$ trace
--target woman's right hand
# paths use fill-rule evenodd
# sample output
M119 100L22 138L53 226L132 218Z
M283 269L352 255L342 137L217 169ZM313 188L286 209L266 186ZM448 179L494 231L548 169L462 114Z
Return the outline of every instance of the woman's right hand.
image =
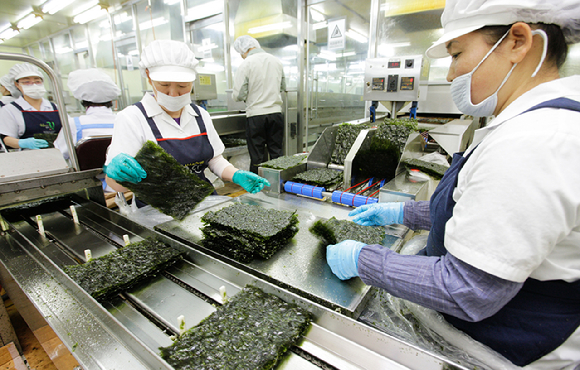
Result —
M357 208L349 213L349 216L357 216L352 220L357 224L365 226L383 226L393 224L403 224L404 220L404 202L391 202L389 203L377 203L364 205Z
M147 173L137 161L135 158L124 153L120 153L112 159L110 163L102 168L107 176L112 179L119 182L124 182L137 183L147 177Z

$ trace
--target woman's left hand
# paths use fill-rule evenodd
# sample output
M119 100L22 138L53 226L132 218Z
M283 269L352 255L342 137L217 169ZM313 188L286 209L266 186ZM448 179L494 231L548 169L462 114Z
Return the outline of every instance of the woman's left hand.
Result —
M266 179L259 176L258 175L248 171L239 170L234 173L232 180L235 183L243 187L247 191L251 193L255 193L259 192L266 186L270 186L270 183Z

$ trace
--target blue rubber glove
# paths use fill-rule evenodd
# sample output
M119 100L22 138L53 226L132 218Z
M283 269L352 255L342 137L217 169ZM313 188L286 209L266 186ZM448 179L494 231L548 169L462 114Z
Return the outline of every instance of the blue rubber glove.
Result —
M404 220L404 202L390 202L388 203L377 203L364 205L357 208L349 213L349 216L357 216L352 220L357 224L365 226L383 226L393 224L403 224Z
M261 177L254 173L248 171L238 170L233 175L232 181L245 189L248 192L253 194L259 192L266 186L270 186L270 183L266 179Z
M49 144L46 140L42 139L36 139L32 137L31 138L21 139L18 142L19 147L25 149L39 149L46 148L50 145Z
M346 240L334 245L328 245L326 257L328 265L330 266L333 273L341 280L346 280L358 276L358 258L361 250L366 244L356 241L350 240Z
M108 177L116 181L136 183L147 177L147 173L135 159L135 158L124 153L121 153L114 157L110 163L103 168L104 171Z

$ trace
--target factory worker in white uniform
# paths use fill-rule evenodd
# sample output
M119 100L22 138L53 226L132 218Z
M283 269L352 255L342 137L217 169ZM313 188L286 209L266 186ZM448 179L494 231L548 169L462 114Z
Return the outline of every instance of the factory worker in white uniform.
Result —
M529 370L580 369L580 170L580 75L560 78L559 69L566 59L567 43L580 42L580 0L447 0L442 17L444 35L426 52L430 58L452 56L448 77L454 102L463 113L479 117L495 115L491 123L476 132L473 142L465 153L455 153L453 161L429 202L382 203L360 207L351 213L355 222L365 225L403 224L413 229L430 229L426 248L417 255L399 255L386 248L349 240L327 247L327 260L333 272L343 280L359 275L366 284L377 286L395 295L441 312L449 323L498 352L514 364Z
M75 118L68 117L74 145L83 138L90 136L107 135L112 135L116 115L112 109L112 101L118 98L121 92L119 88L114 82L105 72L95 68L82 69L71 72L68 77L68 88L76 99L80 100L82 105L86 108L86 114ZM69 158L68 148L66 142L63 131L62 130L54 144L62 153L65 159Z
M0 78L0 108L9 103L16 100L20 96L21 96L20 92L16 88L13 83L10 82L10 76L7 74Z
M9 71L10 81L23 95L0 110L0 136L8 148L35 149L48 148L49 144L45 139L35 139L33 134L58 134L61 128L61 122L56 105L44 98L46 91L44 87L43 76L39 68L29 63L15 64Z
M195 67L198 63L193 53L185 43L171 40L155 40L143 49L139 66L142 74L153 88L153 93L146 93L141 101L125 109L117 115L112 141L104 170L107 175L107 183L118 192L127 190L116 181L140 182L147 174L134 157L148 139L157 143L180 163L186 166L201 179L205 179L204 170L208 167L215 174L224 180L231 181L241 186L248 192L255 193L270 185L266 179L250 172L237 169L222 156L224 145L214 127L208 112L191 102L191 91L196 75Z

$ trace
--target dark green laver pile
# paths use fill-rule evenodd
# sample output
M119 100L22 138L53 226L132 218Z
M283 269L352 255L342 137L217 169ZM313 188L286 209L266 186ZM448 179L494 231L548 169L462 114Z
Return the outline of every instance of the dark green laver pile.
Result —
M310 314L297 306L283 301L277 297L252 286L246 286L227 303L197 325L183 334L169 347L160 348L162 358L176 369L185 370L265 370L273 368L283 353L296 342L307 329L311 321Z
M401 162L406 165L410 168L415 168L432 176L437 179L441 179L445 173L448 167L444 166L440 164L427 162L419 159L408 158Z
M42 139L47 141L49 145L49 148L54 148L54 141L57 139L58 135L57 133L36 133L33 135L35 139Z
M316 186L327 187L340 183L343 179L343 172L326 168L315 168L295 175L292 181Z
M278 250L286 245L298 231L298 219L296 213L264 208L252 205L238 203L220 210L207 212L202 218L205 225L202 230L204 236L203 245L208 248L243 263L249 262L258 256L265 259L272 257Z
M127 289L146 278L155 274L173 264L182 257L180 252L156 240L148 239L118 249L108 254L81 265L65 266L64 271L88 293L96 299L101 300Z
M139 199L164 213L177 219L181 220L200 202L215 190L208 182L202 180L196 175L190 172L187 167L180 164L157 144L148 140L137 154L135 158L147 173L147 177L137 184L122 182L119 183L134 192Z
M367 129L372 126L369 124L360 124L356 125L344 123L338 127L336 136L334 149L331 158L331 162L335 164L343 165L347 155L359 134L363 129Z
M362 226L348 220L337 220L334 216L330 219L325 221L321 220L316 221L309 230L318 237L323 239L329 244L336 244L345 240L353 240L362 242L366 244L381 244L385 235L385 230L383 227L369 226Z
M284 156L265 162L258 165L260 167L271 168L281 170L289 169L303 163L306 159L308 155L306 154L300 154L302 155Z

